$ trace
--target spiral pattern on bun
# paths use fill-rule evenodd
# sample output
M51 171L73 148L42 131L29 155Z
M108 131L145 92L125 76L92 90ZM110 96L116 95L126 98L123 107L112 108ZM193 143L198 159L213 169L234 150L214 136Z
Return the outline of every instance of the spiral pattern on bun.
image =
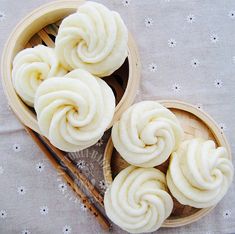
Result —
M64 78L53 78L45 80L39 87L36 94L35 103L35 108L37 115L38 122L41 132L50 140L53 145L62 150L70 152L78 151L86 148L96 143L102 136L104 132L109 125L113 117L115 108L115 98L111 89L102 79L95 77L86 71L81 69L77 69L69 73Z
M223 147L216 148L215 143L211 140L205 140L198 138L188 140L182 143L177 151L172 154L167 174L167 184L173 196L182 204L198 208L204 208L216 205L225 195L232 181L234 171L232 163L228 156L226 149Z
M171 153L178 147L183 135L183 131L175 115L171 111L154 101L144 101L133 105L126 111L124 113L119 121L114 124L112 131L112 138L114 146L123 158L129 163L136 166L145 167L153 167L162 163L167 160Z
M55 44L56 52L62 64L69 70L78 68L82 68L97 76L102 77L110 75L122 65L127 55L128 30L127 29L119 14L115 11L111 11L103 5L95 2L86 2L79 7L77 12L65 18L61 23Z
M167 190L165 175L160 170L153 168L138 168L133 166L129 166L118 174L111 185L105 193L104 201L106 214L112 221L123 229L131 233L141 233L152 232L158 229L170 214L173 208L173 201Z
M55 53L54 49L41 45L39 45L33 48L28 48L23 50L18 53L14 59L13 64L13 69L12 74L13 84L16 91L23 101L28 105L32 107L34 106L34 99L36 91L41 82L46 79L51 77L58 76L62 76L66 74L65 69L60 65Z

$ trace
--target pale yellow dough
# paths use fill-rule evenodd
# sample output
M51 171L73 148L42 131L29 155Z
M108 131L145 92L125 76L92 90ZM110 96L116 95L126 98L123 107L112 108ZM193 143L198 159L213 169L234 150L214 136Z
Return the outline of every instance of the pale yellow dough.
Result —
M232 181L234 171L232 163L228 156L226 149L223 147L216 148L215 143L210 140L205 140L198 138L188 140L182 143L177 151L173 153L170 159L170 165L167 174L167 184L173 196L182 204L198 208L204 208L216 205L225 195Z
M89 1L79 6L77 12L65 18L61 23L55 43L56 54L66 69L70 70L78 68L82 68L97 76L102 77L110 75L122 65L127 55L128 31L123 21L118 13L114 11L111 11L103 5L95 2L89 2Z
M157 230L171 213L173 208L173 201L167 190L165 175L161 171L154 168L138 168L133 166L129 166L118 174L115 178L112 184L105 193L104 201L106 214L112 221L123 229L131 233L142 233L153 232Z
M177 149L183 137L183 131L176 117L172 112L155 101L144 101L135 104L125 111L118 122L115 123L112 130L112 138L114 146L123 158L130 164L142 167L153 167L166 161L172 152Z
M86 71L81 69L77 69L69 73L63 78L53 78L45 80L39 87L36 93L35 102L35 108L37 115L38 123L42 134L48 138L54 146L64 151L71 152L82 150L96 143L100 139L112 120L115 109L115 97L110 87L102 79L95 77Z
M26 104L32 107L34 106L34 99L36 91L38 87L41 83L45 79L56 76L58 77L63 76L67 73L65 69L60 65L59 61L56 56L54 49L41 45L39 45L33 48L28 48L23 50L18 53L14 59L13 64L12 78L14 87L17 93L22 99Z

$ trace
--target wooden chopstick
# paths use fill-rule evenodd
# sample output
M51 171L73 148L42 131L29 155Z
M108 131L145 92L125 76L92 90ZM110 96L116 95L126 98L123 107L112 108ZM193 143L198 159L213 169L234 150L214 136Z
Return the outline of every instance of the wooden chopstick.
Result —
M73 163L69 158L64 155L64 153L52 145L45 137L41 136L40 137L42 140L53 152L65 165L74 175L82 184L93 196L95 200L99 203L100 206L104 207L103 198L96 188L95 187L81 172ZM49 37L47 32L43 29L42 30L38 32L39 37L43 40L46 45L52 47L54 46L54 41Z
M69 158L65 156L65 155L62 151L58 149L49 142L45 137L41 136L40 137L45 143L53 152L64 164L68 169L72 172L76 179L78 179L81 183L89 192L99 204L100 206L104 207L104 203L102 195L101 195L95 187L82 173L73 163Z
M25 129L27 133L31 136L35 143L36 143L46 156L54 167L57 170L67 183L73 190L78 196L81 200L82 202L90 211L96 218L100 224L105 230L109 230L110 228L110 224L104 215L90 202L88 198L82 191L69 175L64 171L62 167L56 160L52 155L48 148L44 145L35 132L29 128L25 126Z

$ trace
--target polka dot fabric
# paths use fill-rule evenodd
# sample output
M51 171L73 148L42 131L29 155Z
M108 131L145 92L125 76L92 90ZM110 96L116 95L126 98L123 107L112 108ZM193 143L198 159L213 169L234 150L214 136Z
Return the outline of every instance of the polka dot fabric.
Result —
M116 11L120 14L137 43L139 50L142 67L142 77L136 101L164 99L176 99L188 102L212 115L220 127L221 133L227 136L232 148L232 155L235 151L235 117L234 113L235 93L235 0L193 0L189 1L185 0L99 0L97 1ZM0 233L8 234L19 233L25 234L42 233L73 234L85 233L92 234L104 232L100 226L57 172L52 167L46 158L25 132L11 110L0 85L0 187ZM225 197L210 214L192 225L174 229L173 233L211 233L235 233L235 185L233 184ZM108 186L105 182L102 173L102 161L104 149L110 135L108 131L103 138L94 146L86 150L69 155L76 165L103 194ZM0 55L8 36L20 19L40 5L52 1L48 0L23 1L25 7L22 7L22 0L0 0ZM159 229L158 234L172 234L172 229ZM113 225L114 233L124 233L117 226ZM91 197L91 203L95 201Z

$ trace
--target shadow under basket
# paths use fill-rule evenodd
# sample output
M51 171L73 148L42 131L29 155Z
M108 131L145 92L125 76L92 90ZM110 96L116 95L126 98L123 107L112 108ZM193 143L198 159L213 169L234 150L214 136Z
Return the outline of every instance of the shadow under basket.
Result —
M227 149L230 160L232 157L230 148L225 136L221 130L211 117L202 111L195 107L189 104L183 102L177 101L173 101L163 100L158 102L171 110L175 114L181 125L184 131L184 140L191 139L195 137L200 137L206 139L210 139L214 141L217 146L223 146ZM181 204L172 196L174 203L173 211L169 218L163 223L162 227L176 227L181 226L192 223L198 220L210 212L214 207L199 209L187 206ZM110 184L118 173L129 165L120 155L115 149L112 142L112 139L110 138L106 146L104 156L103 171L105 180L108 185ZM168 170L169 158L167 161L160 165L156 167L166 174L167 168Z
M24 103L15 92L12 81L12 63L14 58L18 52L25 48L29 48L41 44L51 47L54 47L54 43L58 30L60 24L63 18L77 11L78 6L84 3L86 1L78 0L60 0L60 1L48 3L42 6L33 11L20 22L13 31L8 40L4 48L1 64L1 72L3 87L5 93L8 99L9 104L16 115L21 122L28 127L40 134L40 132L36 117L35 111ZM113 90L116 98L116 105L115 114L112 122L109 127L111 127L115 121L119 119L120 115L131 105L134 100L137 89L138 89L140 76L140 65L138 51L135 43L129 32L128 45L128 56L122 66L116 71L108 77L103 78Z

